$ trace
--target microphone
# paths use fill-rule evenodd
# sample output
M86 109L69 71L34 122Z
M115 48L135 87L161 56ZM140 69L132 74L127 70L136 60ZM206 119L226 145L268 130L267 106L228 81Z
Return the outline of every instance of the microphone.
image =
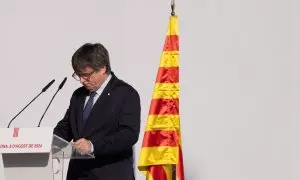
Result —
M60 89L62 89L62 88L64 85L67 79L67 78L66 76L59 86L57 90L53 96L51 100L43 114L41 118L37 127L40 127L41 122L44 117L44 116L46 113L53 100Z
M54 79L46 85L39 94L32 99L20 112L11 119L7 127L8 128L9 128L14 119L22 112L36 99L38 98L36 97L38 97L50 87L55 81Z
M59 86L58 90L59 88L59 90L62 89L62 88L64 85L67 79L67 78L66 76Z

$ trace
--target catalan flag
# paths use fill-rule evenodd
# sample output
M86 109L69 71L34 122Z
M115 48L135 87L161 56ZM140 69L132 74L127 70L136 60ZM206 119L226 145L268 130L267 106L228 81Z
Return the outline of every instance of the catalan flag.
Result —
M173 14L170 18L165 42L157 75L152 99L149 112L141 150L138 165L139 170L146 175L146 180L184 180L184 173L181 143L180 121L179 110L179 46L178 23L178 16Z

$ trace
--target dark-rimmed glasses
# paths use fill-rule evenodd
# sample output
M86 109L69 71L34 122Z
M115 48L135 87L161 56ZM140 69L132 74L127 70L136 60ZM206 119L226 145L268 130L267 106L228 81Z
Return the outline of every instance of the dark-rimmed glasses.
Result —
M97 71L93 71L90 73L77 74L75 71L72 75L72 76L75 80L80 81L82 79L86 80L84 81L89 81L91 76Z

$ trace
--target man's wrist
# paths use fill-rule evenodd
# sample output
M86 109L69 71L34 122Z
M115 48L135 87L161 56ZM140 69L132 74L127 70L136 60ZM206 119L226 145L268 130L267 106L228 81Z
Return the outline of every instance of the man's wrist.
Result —
M89 140L90 146L90 152L93 153L94 151L94 147L92 142L90 141Z

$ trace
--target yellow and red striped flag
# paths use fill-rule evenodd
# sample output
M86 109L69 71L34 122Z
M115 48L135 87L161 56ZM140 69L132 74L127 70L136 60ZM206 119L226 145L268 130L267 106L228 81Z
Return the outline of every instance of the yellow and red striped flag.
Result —
M148 118L138 164L139 170L146 175L146 180L184 180L184 173L181 143L180 121L179 110L179 46L178 23L178 17L175 15L171 15L169 22L168 29L157 75L152 99L148 116Z

